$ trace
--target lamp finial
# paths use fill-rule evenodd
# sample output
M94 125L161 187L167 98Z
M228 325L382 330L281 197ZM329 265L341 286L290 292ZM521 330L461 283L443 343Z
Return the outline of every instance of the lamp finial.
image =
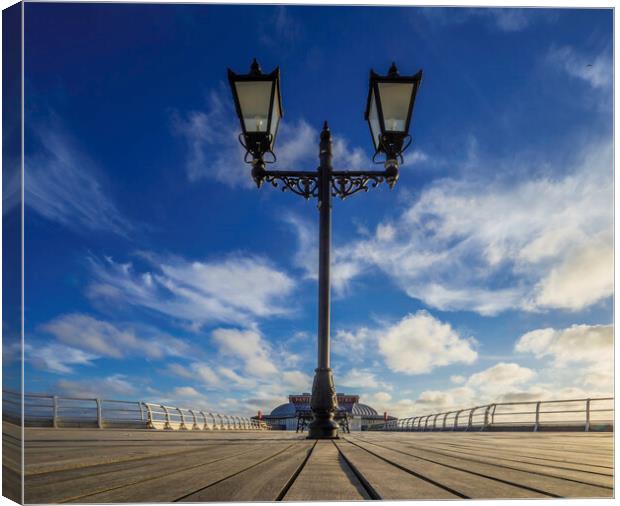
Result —
M254 75L259 75L262 73L261 68L256 58L253 58L252 65L251 63L250 73Z
M398 69L397 68L395 62L392 62L392 64L388 72L388 76L391 77L398 77L399 75Z

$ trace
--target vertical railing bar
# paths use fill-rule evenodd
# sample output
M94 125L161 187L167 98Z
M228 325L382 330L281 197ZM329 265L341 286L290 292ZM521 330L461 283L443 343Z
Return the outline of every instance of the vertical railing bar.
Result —
M53 428L57 428L58 426L58 396L54 395L53 398L53 405L52 424Z
M95 400L97 408L97 424L98 428L102 429L103 427L102 410L102 406L101 399L97 398Z
M537 432L539 428L540 420L540 411L541 401L536 402L535 419L534 432Z

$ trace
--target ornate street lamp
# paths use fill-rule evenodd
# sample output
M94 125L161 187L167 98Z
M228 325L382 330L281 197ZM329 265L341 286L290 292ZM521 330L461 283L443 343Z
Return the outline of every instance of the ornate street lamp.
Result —
M398 165L403 162L402 153L411 143L411 137L409 131L415 99L422 77L422 69L412 76L400 76L396 66L393 62L387 75L381 76L371 70L368 96L365 117L368 122L375 150L374 162L380 154L385 155L385 168L388 173L387 180L391 188L398 178Z
M278 67L271 74L263 74L254 58L249 74L239 75L228 69L229 80L242 130L240 141L246 150L245 161L252 165L252 176L259 188L265 180L277 188L280 184L283 191L289 190L307 199L317 196L320 215L319 246L318 348L318 361L312 389L311 406L314 418L309 427L309 439L338 438L338 425L334 420L337 401L330 361L330 255L331 233L331 196L345 198L360 191L367 191L384 181L392 188L396 182L403 152L411 143L409 130L414 102L421 81L422 71L410 77L400 77L394 63L386 76L382 77L371 71L366 117L369 123L375 149L374 162L380 154L385 154L384 171L334 171L332 165L332 141L330 131L326 121L320 136L319 157L320 163L317 170L311 171L266 170L265 164L275 162L274 146L278 123L282 116Z
M268 74L263 74L258 63L254 58L249 74L237 74L228 69L228 78L233 94L236 110L241 122L242 132L239 138L246 151L246 163L249 155L255 160L264 160L265 154L271 154L275 162L273 150L279 122L283 114L281 103L279 68ZM256 181L259 186L263 181Z

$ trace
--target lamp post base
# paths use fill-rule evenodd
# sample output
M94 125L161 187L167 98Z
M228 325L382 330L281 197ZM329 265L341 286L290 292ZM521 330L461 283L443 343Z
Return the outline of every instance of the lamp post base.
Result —
M309 434L308 439L337 439L339 426L334 420L334 415L337 405L336 393L331 368L318 368L315 370L315 374L312 391L311 406L314 418L309 425Z
M314 420L309 424L308 428L309 430L307 439L338 439L338 431L339 427L338 423L334 421L333 416L334 416L333 412L314 413Z

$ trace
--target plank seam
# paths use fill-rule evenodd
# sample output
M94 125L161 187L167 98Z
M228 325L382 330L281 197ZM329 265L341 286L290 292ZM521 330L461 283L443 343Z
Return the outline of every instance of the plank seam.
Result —
M347 439L350 443L359 448L365 451L391 465L414 476L451 493L463 499L472 499L466 495L436 481L418 473L412 470L391 461L367 449L348 439Z
M383 499L377 491L372 486L366 479L356 466L351 462L341 450L337 443L333 440L332 442L338 451L338 452L347 464L351 470L358 479L372 500L381 500Z
M306 457L303 460L284 486L274 501L282 501L285 496L305 466L314 450L316 446L318 441L315 441L307 453Z
M257 462L230 475L215 481L204 487L200 488L173 500L172 502L180 502L180 501L213 486L228 479L238 475L268 461L281 454L295 445L293 443L285 448L273 454L268 457Z
M613 487L580 480L568 477L560 476L553 474L522 469L503 464L495 463L493 464L473 458L463 457L458 457L459 459L486 465L491 465L502 468L521 472L529 474L559 479L585 485L609 489L613 491ZM438 454L450 458L454 458L454 456L440 451L421 448L415 446L409 443L408 448L420 450ZM382 446L375 443L370 443L381 447L418 458L450 467L446 464L442 464L433 460L416 455L409 454L405 452L387 447ZM518 486L524 487L522 484Z
M207 462L190 466L182 469L179 469L155 476L140 480L130 483L117 486L107 489L100 490L81 495L60 500L58 503L65 503L79 499L127 487L164 477L193 469L236 457L251 452L256 449L253 448L243 452L226 457L224 457Z
M368 441L366 442L375 446L416 458L452 469L464 472L502 483L545 495L556 498L561 498L563 497L549 492L543 491L526 485L520 484L499 478L490 476L466 469L461 468L415 455L395 449L387 447ZM365 451L375 454L368 450Z
M467 456L472 457L492 458L493 459L497 458L509 462L514 462L520 464L546 467L550 469L556 469L579 472L598 475L608 477L613 477L613 473L609 474L604 472L588 470L554 464L544 464L533 462L529 462L509 457L499 457L493 454L489 455L477 455L474 453L457 449L453 449L439 448L446 452L450 452ZM451 454L445 453L431 447L416 445L410 443L406 443L408 447L441 454L447 456ZM548 459L541 458L537 459L535 457L531 456L513 455L513 457L517 456L539 461ZM476 460L474 461L482 463L484 461ZM467 457L463 457L462 458L467 459Z

